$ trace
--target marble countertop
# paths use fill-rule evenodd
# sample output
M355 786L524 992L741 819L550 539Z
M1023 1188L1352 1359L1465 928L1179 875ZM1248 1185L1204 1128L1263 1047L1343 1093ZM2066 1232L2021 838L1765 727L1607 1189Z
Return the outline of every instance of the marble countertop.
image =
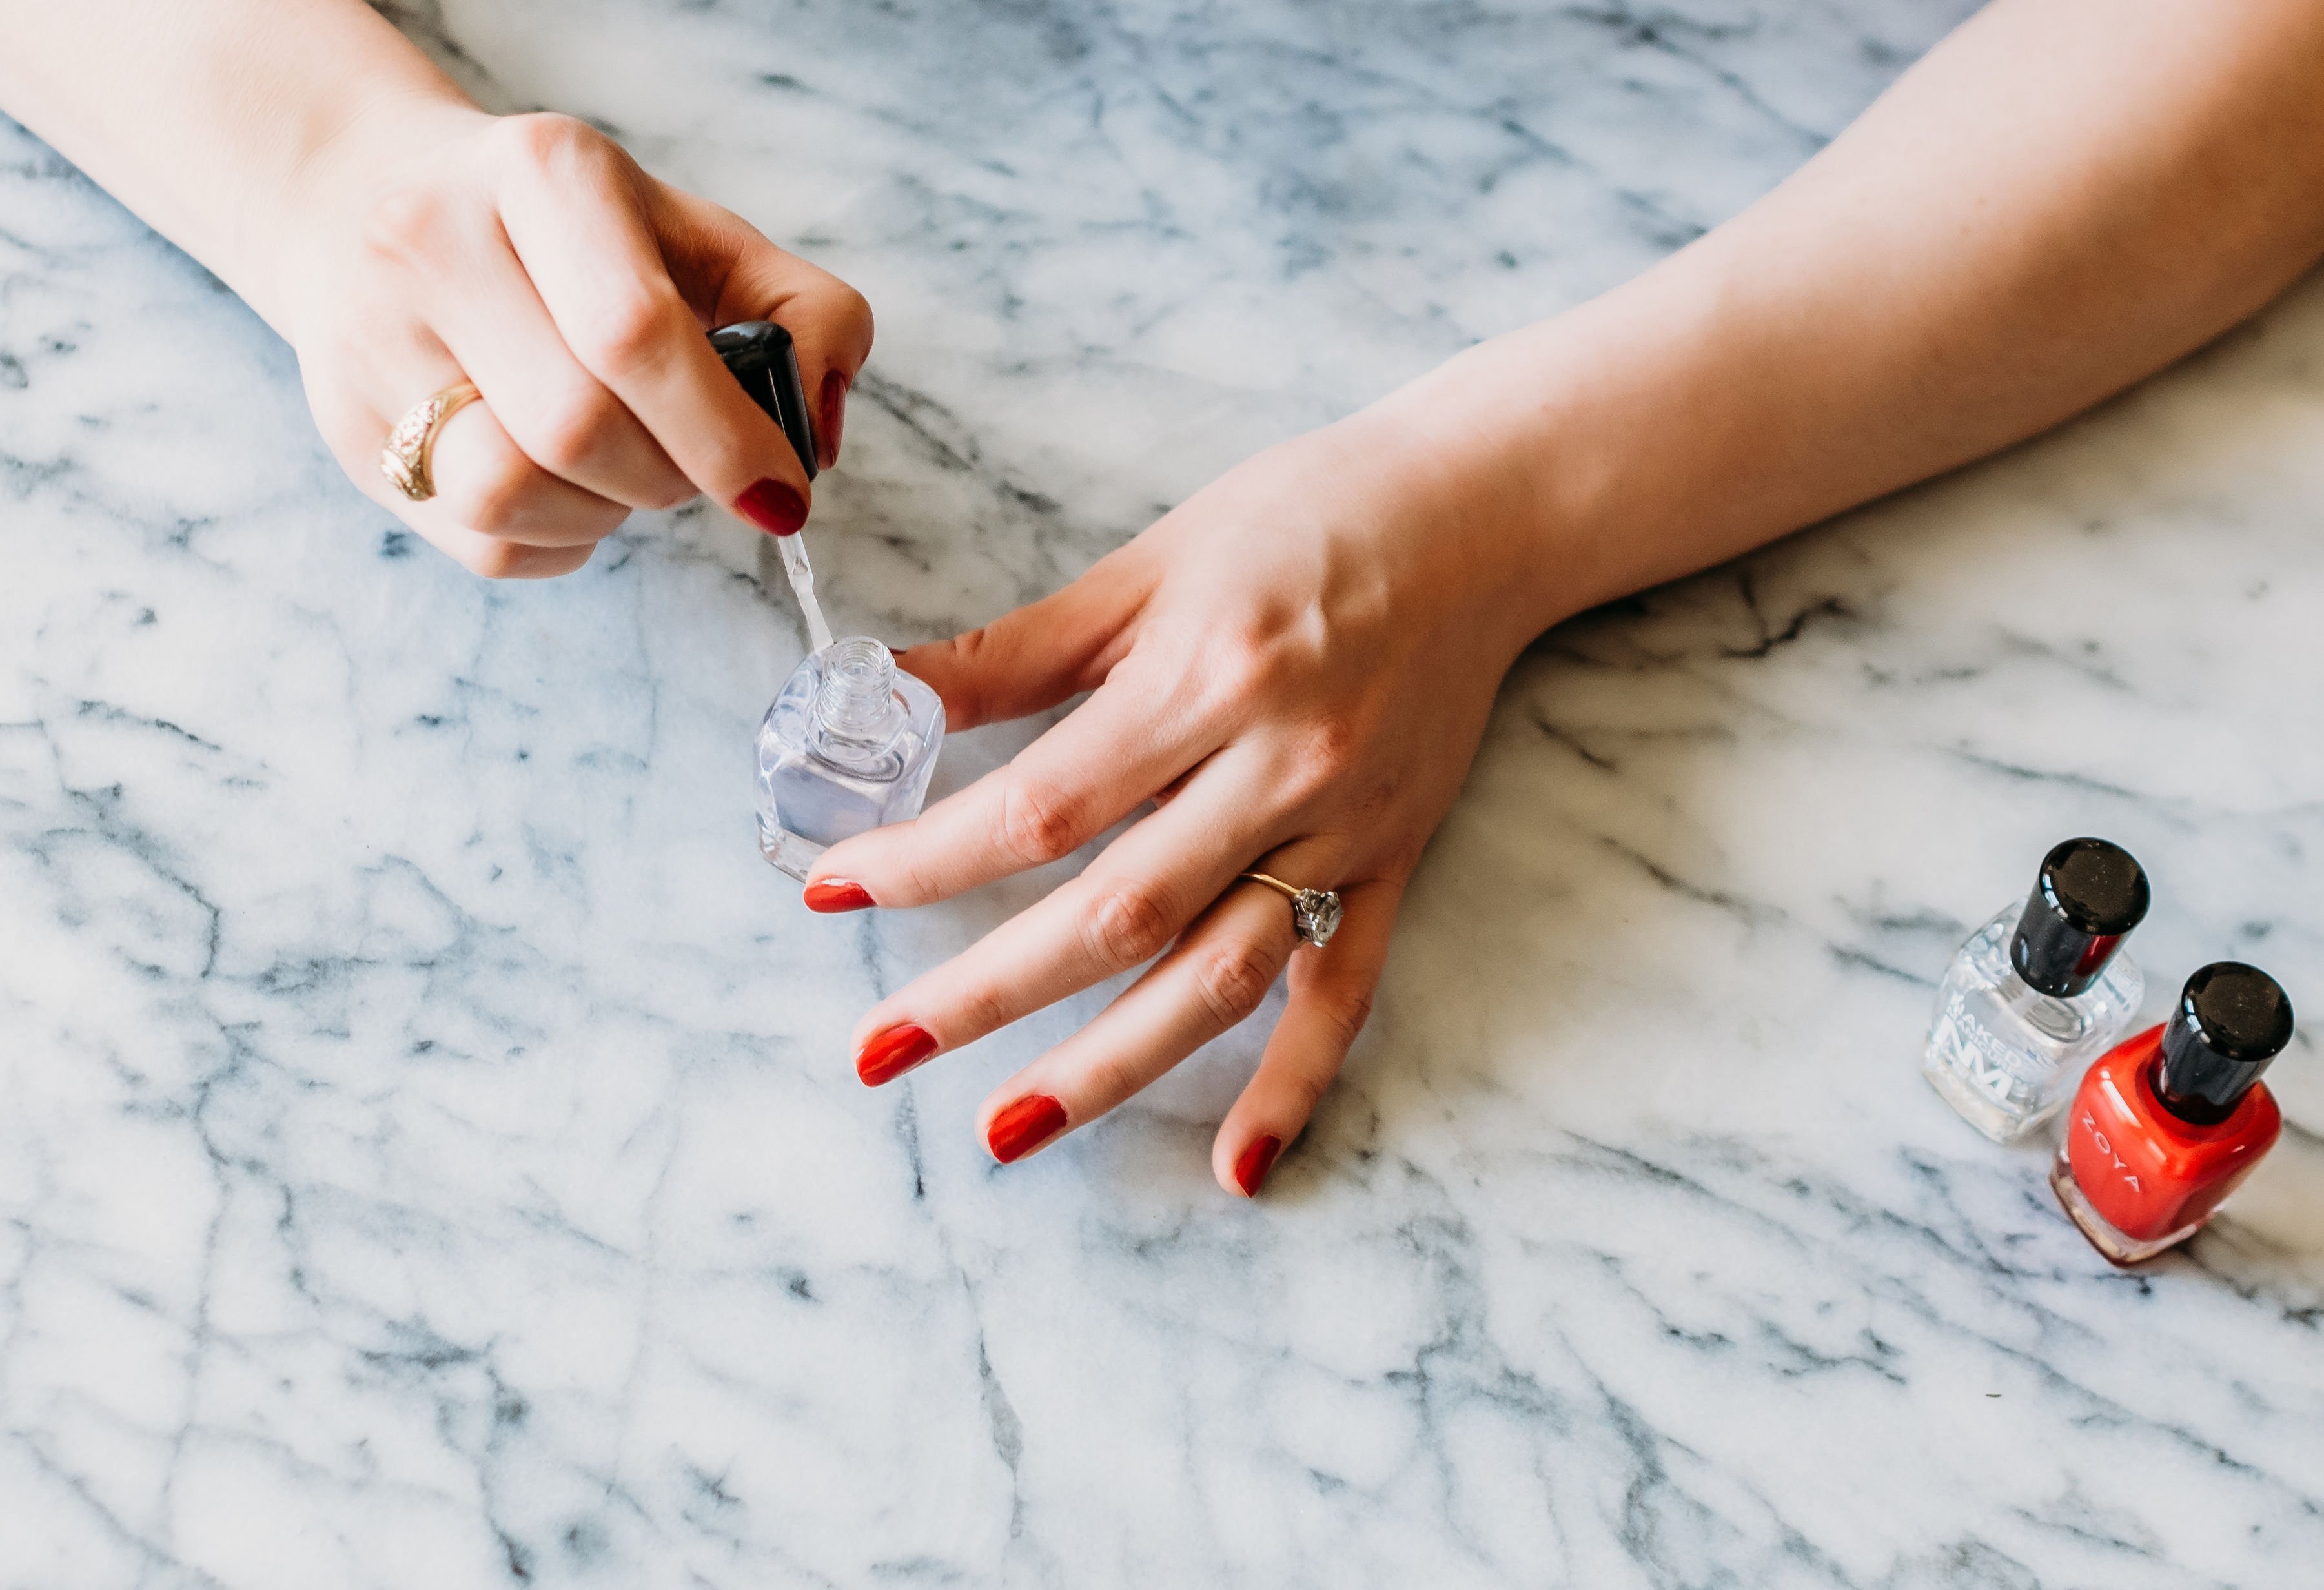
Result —
M929 1585L2273 1586L2310 1581L2324 1556L2324 1064L2305 1035L2275 1070L2288 1137L2218 1225L2139 1276L2111 1271L2053 1208L2041 1147L1995 1150L1955 1121L1914 1071L1935 976L2058 837L2105 833L2148 863L2160 904L2135 940L2153 1013L2200 961L2243 955L2323 1012L2324 282L2137 393L2012 455L1548 634L1512 675L1471 781L1416 879L1372 1031L1258 1205L1223 1197L1206 1169L1210 1132L1257 1051L1232 1036L1105 1123L1008 1171L972 1135L985 1088L1094 1007L1083 1001L875 1094L854 1082L844 1042L867 1003L1037 895L1045 877L902 916L817 920L752 849L748 742L802 639L763 542L702 506L636 521L579 576L536 587L480 584L403 534L344 482L311 431L290 352L216 284L26 135L0 127L0 1586ZM1586 298L1732 212L1817 148L1966 5L1489 8L1263 0L1231 6L430 0L393 13L493 105L571 109L862 287L881 330L811 534L835 622L907 641L973 624L1059 583L1237 458L1365 401L1473 339ZM1008 757L1028 729L958 736L939 789Z

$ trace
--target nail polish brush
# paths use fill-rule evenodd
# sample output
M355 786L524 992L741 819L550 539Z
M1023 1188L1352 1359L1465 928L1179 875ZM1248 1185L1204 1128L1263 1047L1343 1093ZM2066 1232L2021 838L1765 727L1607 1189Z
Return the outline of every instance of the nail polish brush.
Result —
M726 326L709 333L712 346L755 402L782 429L810 482L817 475L816 448L792 337L784 327L770 321L749 321ZM785 571L804 615L811 652L821 652L833 645L834 638L818 604L802 532L777 537Z

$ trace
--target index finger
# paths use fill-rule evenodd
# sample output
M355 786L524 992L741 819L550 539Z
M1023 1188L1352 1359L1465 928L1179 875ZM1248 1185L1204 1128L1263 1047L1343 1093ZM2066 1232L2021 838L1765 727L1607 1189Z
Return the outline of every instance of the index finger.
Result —
M770 533L788 534L803 525L812 499L806 471L780 429L741 388L705 337L705 328L676 286L645 220L647 177L618 150L583 125L555 117L516 117L502 125L528 143L529 159L514 162L502 191L502 215L511 243L576 358L632 411L693 484ZM592 195L598 203L576 208L576 194Z
M804 899L812 910L849 909L869 901L887 908L927 904L1014 873L1061 859L1102 833L1217 747L1212 717L1191 692L1157 701L1141 682L1122 679L1118 672L1081 706L1004 765L910 821L872 829L832 846L814 865Z

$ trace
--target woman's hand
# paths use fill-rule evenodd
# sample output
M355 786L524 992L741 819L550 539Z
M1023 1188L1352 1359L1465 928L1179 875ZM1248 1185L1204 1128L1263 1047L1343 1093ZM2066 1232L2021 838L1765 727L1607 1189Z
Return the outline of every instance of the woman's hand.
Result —
M300 240L283 255L266 304L298 350L311 410L336 458L362 490L474 572L493 578L546 577L576 569L635 507L669 507L703 491L771 533L796 532L809 511L809 481L778 425L752 402L707 344L706 330L733 320L776 319L792 332L825 467L838 450L848 387L872 346L872 318L862 297L835 278L783 252L730 212L656 180L603 134L554 114L494 117L465 105L399 98L352 123L310 165ZM438 495L413 504L383 476L377 461L387 432L411 405L466 378L483 394L442 424L432 463Z
M1071 883L875 1007L856 1031L858 1074L874 1086L1099 981L1161 957L1109 1010L991 1094L979 1128L1004 1163L1103 1114L1253 1012L1288 962L1289 999L1256 1074L1218 1132L1212 1159L1221 1186L1249 1196L1305 1124L1365 1020L1405 883L1464 777L1502 674L1542 623L1506 522L1451 471L1419 463L1397 417L1378 410L1268 451L1227 475L1058 593L979 631L904 653L899 665L937 689L955 729L1038 712L1079 691L1095 692L1010 763L907 823L843 841L819 862L807 901L819 910L922 905L1067 855L1148 800L1157 804ZM1326 948L1297 948L1287 900L1236 876L1250 869L1343 896L1346 918Z

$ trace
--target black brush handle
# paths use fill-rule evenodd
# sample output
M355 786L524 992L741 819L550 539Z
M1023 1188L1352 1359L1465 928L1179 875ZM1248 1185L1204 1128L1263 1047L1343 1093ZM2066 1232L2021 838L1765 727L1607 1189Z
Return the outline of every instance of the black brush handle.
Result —
M713 347L752 398L783 430L810 481L817 475L816 447L791 334L783 327L771 321L747 321L723 327L709 334Z

